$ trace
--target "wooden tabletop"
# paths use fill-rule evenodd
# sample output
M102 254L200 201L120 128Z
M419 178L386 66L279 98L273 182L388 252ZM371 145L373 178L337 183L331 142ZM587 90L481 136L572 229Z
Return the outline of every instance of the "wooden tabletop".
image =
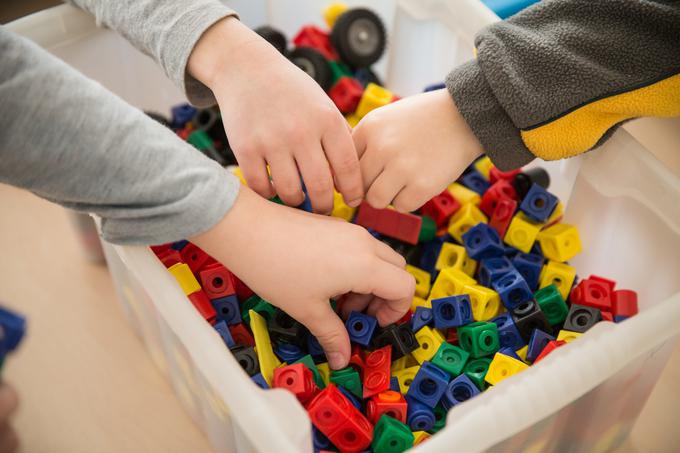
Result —
M117 303L111 280L104 266L92 264L85 259L75 231L65 210L23 191L0 184L0 251L0 302L25 313L29 319L28 335L17 353L7 360L3 377L16 387L21 397L20 409L14 421L22 441L22 451L34 453L121 452L197 453L211 451L208 442L179 405L169 384L151 362L140 340L134 335ZM648 402L629 440L618 452L660 452L673 450L680 441L680 432L677 428L677 414L680 407L680 348L678 348Z

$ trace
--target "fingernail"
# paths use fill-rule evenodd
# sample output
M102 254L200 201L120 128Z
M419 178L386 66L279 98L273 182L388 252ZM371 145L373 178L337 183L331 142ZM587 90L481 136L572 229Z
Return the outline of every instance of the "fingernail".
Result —
M344 362L345 362L344 358L342 354L338 352L333 352L328 354L328 356L329 366L333 369L339 369L343 368L345 364Z
M362 198L356 198L358 199L351 200L351 201L347 203L350 207L357 207L361 204L362 200Z

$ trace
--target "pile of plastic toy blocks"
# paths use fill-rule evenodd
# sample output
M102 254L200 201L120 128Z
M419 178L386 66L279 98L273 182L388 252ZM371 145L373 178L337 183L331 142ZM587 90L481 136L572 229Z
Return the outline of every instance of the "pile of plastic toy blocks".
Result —
M600 321L619 322L638 313L636 292L616 288L615 282L595 275L577 282L576 269L567 263L582 250L577 226L562 223L563 205L548 189L549 175L539 168L501 172L485 156L469 167L460 178L414 213L401 213L391 209L375 209L364 202L357 210L348 206L337 193L332 215L365 227L404 256L418 285L411 309L398 323L380 328L374 317L353 311L345 323L353 346L349 367L331 371L317 340L299 323L252 292L242 281L196 246L185 241L151 248L175 277L195 308L213 326L244 370L263 388L284 388L293 393L308 412L314 427L314 450L401 452L417 444L444 427L448 410L529 367L576 338ZM313 26L304 27L293 40L297 48L287 52L285 37L268 26L259 31L322 85L351 122L377 107L393 101L395 97L377 84L368 66L384 52L384 28L377 16L368 10L332 8L325 14L332 27L330 34ZM205 115L211 121L195 120L202 113L180 106L173 110L172 125L207 154L228 144L213 127L202 127L219 116ZM308 201L299 208L309 210Z

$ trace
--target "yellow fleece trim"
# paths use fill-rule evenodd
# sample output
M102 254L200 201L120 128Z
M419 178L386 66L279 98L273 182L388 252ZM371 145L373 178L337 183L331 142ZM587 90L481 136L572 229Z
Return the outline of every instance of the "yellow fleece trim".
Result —
M680 73L650 85L589 103L551 122L533 129L521 131L521 136L528 149L538 157L548 160L555 160L580 154L592 148L608 130L616 124L628 119L647 116L662 117L680 116Z

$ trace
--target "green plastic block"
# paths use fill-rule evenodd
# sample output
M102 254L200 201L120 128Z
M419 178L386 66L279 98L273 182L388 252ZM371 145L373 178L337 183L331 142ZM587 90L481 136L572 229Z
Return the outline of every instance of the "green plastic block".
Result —
M448 411L442 406L439 403L433 410L435 417L435 423L432 429L427 432L431 434L434 434L444 428L446 424L446 418Z
M374 452L389 453L400 453L405 451L412 447L414 442L414 436L409 427L403 423L387 415L382 415L375 426L373 440L371 446Z
M431 361L432 364L447 372L453 377L460 375L470 355L468 352L459 347L446 343L442 343L435 354Z
M543 313L544 313L549 323L553 326L557 325L565 321L569 309L557 287L553 284L552 284L541 289L534 293L534 297Z
M213 147L214 143L206 131L202 130L197 130L188 135L187 142L189 143L199 150L204 151L208 149Z
M434 239L436 235L437 228L436 224L434 220L428 216L422 216L422 222L418 240L420 242L426 242L430 241Z
M332 83L335 84L341 77L345 76L349 77L353 77L351 70L343 63L339 61L328 61L328 63L332 72Z
M467 363L463 371L474 384L482 391L486 388L487 385L484 379L489 367L492 360L491 358L479 358L470 361Z
M363 392L361 380L358 372L349 366L340 370L332 370L330 377L330 381L344 388L349 391L360 399L363 399Z
M273 316L275 311L275 307L263 299L258 296L254 295L247 299L243 304L241 308L241 314L242 318L245 323L249 324L250 321L249 310L253 310L263 316L267 321L271 320Z
M312 356L308 354L292 364L303 363L312 373L316 384L319 389L325 388L325 384L322 377L313 360Z
M268 200L281 205L285 205L285 204L280 198L278 195L276 195Z
M492 322L483 322L479 321L458 328L458 342L463 349L469 352L472 358L477 358L491 355L499 350L499 344L498 329L496 324Z

